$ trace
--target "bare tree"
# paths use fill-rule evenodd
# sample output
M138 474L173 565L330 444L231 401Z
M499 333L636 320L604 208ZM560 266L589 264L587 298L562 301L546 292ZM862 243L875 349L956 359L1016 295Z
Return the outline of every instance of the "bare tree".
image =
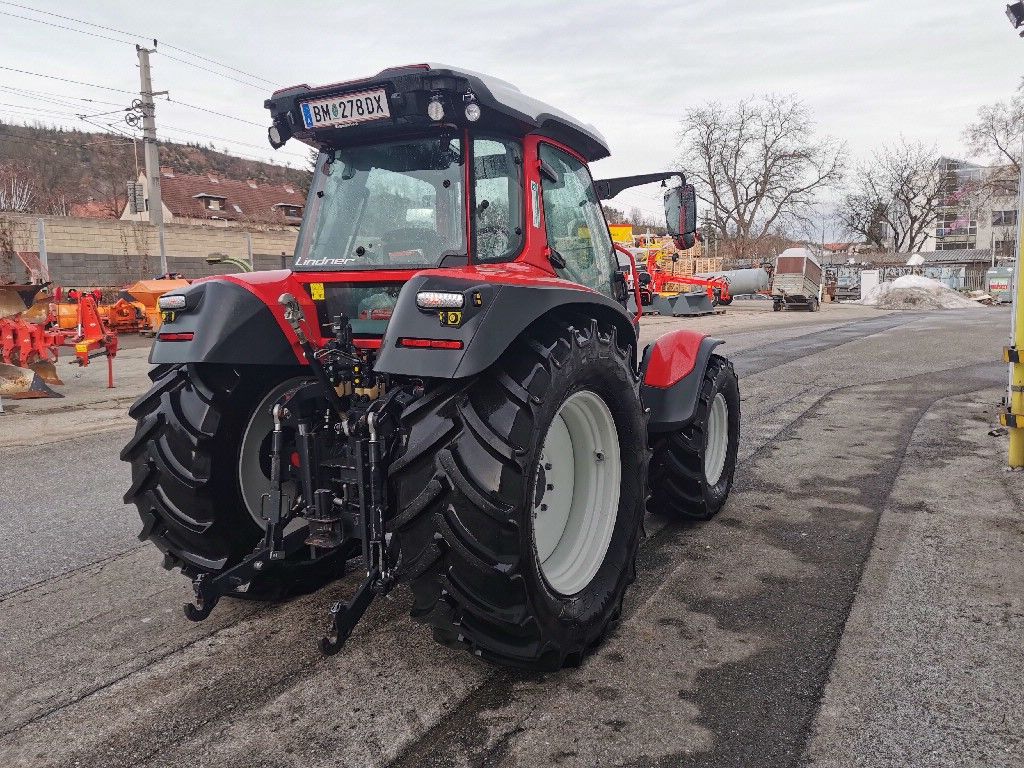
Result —
M1021 163L1021 144L1024 139L1024 94L1020 90L1008 101L1000 101L980 107L977 114L977 120L966 127L963 132L963 138L968 147L975 155L998 163L1012 165L1014 177L1019 172Z
M757 252L761 241L802 220L807 216L819 192L838 183L843 175L846 158L845 146L826 136L816 136L810 110L795 96L767 95L745 99L730 107L714 102L688 110L681 122L680 142L682 167L697 188L698 196L710 206L709 216L722 237L733 240L732 254L740 258Z
M941 207L956 207L961 198L966 199L971 196L955 186L955 177L942 171L935 149L920 142L911 142L901 137L898 141L875 152L871 160L858 168L839 212L841 223L850 234L862 237L872 246L885 250L891 247L897 252L915 252L923 246L937 220Z
M23 213L32 212L36 196L34 187L31 180L14 170L9 170L0 176L0 211Z

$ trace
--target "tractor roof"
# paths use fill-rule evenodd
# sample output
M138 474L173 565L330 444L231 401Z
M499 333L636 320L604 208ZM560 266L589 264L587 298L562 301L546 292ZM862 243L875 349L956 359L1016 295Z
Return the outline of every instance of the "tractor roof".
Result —
M525 94L512 84L497 78L440 64L416 64L386 69L369 78L314 87L304 84L276 91L266 103L282 141L292 136L311 145L341 146L368 142L389 135L401 135L440 125L470 126L477 130L494 131L519 135L538 133L561 141L591 161L609 156L606 139L592 126L581 122L560 110ZM382 88L386 94L390 117L345 126L309 127L303 118L303 104L349 93L363 93ZM428 118L427 109L430 102L440 100L444 106L445 117L439 122ZM465 105L474 101L480 106L480 116L477 122L468 122L464 113Z

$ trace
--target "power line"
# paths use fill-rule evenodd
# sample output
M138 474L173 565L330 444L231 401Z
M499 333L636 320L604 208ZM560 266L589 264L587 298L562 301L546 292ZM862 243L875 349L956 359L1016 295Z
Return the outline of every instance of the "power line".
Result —
M185 60L162 52L157 49L157 53L164 58L173 61L192 67L199 70L214 74L237 83L265 92L266 86L259 85L233 77L206 67Z
M0 66L0 70L8 71L55 80L67 83L102 89L115 92L136 95L134 91L107 86L50 75L4 66ZM168 97L167 102L206 113L248 124L253 126L263 128L263 124L193 104L172 99Z
M70 21L87 26L133 38L144 39L149 39L147 36L139 35L115 28L89 22L72 17L36 8L22 4L0 0L0 5L4 5L21 9L40 14L62 19L66 21Z
M9 135L0 133L0 140L20 141L27 143L38 143L64 147L74 146L73 142L66 142L51 140L39 137ZM114 140L107 142L94 142L80 146L88 146L98 144L121 144L120 140ZM24 127L0 123L0 129Z
M81 34L122 44L133 44L125 40L120 40L109 36L74 28L40 19L14 14L8 11L0 11L0 15L7 16L13 18L32 22L63 30L76 32Z
M149 36L130 32L57 13L36 8L22 4L0 0L0 4L39 14L45 15L117 34L137 40L143 40L156 39ZM164 43L165 47L233 72L244 75L253 80L261 81L275 87L278 86L274 81L248 73L241 69L224 64L213 59L183 48ZM47 22L26 17L16 17L47 24ZM74 30L67 27L62 28L78 31L84 34L94 34L81 30ZM222 73L214 73L226 77ZM117 42L127 42L125 41L113 40Z
M197 136L261 150L267 149L263 146L231 139L225 137L208 134L188 129L163 124L160 130L168 130ZM279 150L274 153L277 155L287 155L299 158L304 159L303 155L293 152L283 152Z
M135 43L100 34L70 27L60 24L11 13L7 11L0 10L0 15L22 20L33 22L62 30L76 32L84 35L128 45ZM239 79L207 67L167 54L161 53L164 58L219 76L237 83L251 87L261 91L266 91L266 86ZM167 45L166 47L174 47Z
M33 72L5 66L0 66L0 70L8 71L33 76L84 86L116 92L130 94L134 96L137 92L128 90L81 81Z
M279 83L273 81L254 74L247 73L243 70L224 64L218 62L201 55L172 45L164 42L165 47L178 51L223 68L249 77L254 80L258 80L276 88L279 87Z
M67 101L81 101L103 105L119 106L120 102L112 102L84 97L51 92L20 88L12 86L0 86L0 91L8 91L19 95L23 95L41 99L45 101L51 101L56 103L56 99Z
M265 128L265 124L263 124L214 110L180 101L174 100L168 96L166 100L171 104L175 104L225 118L234 120L261 128Z

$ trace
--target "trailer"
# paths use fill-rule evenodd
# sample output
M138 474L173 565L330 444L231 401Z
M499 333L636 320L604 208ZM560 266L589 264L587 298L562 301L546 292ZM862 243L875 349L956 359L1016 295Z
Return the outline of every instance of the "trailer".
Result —
M774 311L780 311L784 308L791 309L798 308L816 312L820 307L822 284L822 267L808 248L787 248L776 257L771 290Z

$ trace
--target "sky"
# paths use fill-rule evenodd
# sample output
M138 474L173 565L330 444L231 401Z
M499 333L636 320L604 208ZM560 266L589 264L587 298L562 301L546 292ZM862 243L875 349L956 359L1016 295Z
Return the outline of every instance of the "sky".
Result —
M435 61L491 74L596 126L608 140L613 156L594 165L595 177L674 169L680 119L688 107L712 100L726 103L765 92L796 94L812 109L817 131L846 142L854 162L868 160L874 147L903 135L935 146L943 155L964 156L961 132L982 104L1011 97L1024 73L1024 41L1012 31L1001 0L687 0L465 2L310 0L300 3L261 0L161 1L84 0L73 4L51 0L0 1L0 119L92 128L75 115L116 112L89 119L131 133L118 110L128 105L139 87L135 40L158 39L152 59L154 89L170 91L172 102L157 102L157 122L165 139L208 142L246 156L303 166L306 148L293 140L275 154L266 143L267 117L261 103L276 85L321 84L367 76L391 65ZM624 192L611 204L658 214L661 191L650 186ZM120 32L86 26L37 11L71 17ZM105 86L109 90L44 78L37 74ZM177 101L220 112L222 116L183 106ZM84 29L99 38L59 27Z

